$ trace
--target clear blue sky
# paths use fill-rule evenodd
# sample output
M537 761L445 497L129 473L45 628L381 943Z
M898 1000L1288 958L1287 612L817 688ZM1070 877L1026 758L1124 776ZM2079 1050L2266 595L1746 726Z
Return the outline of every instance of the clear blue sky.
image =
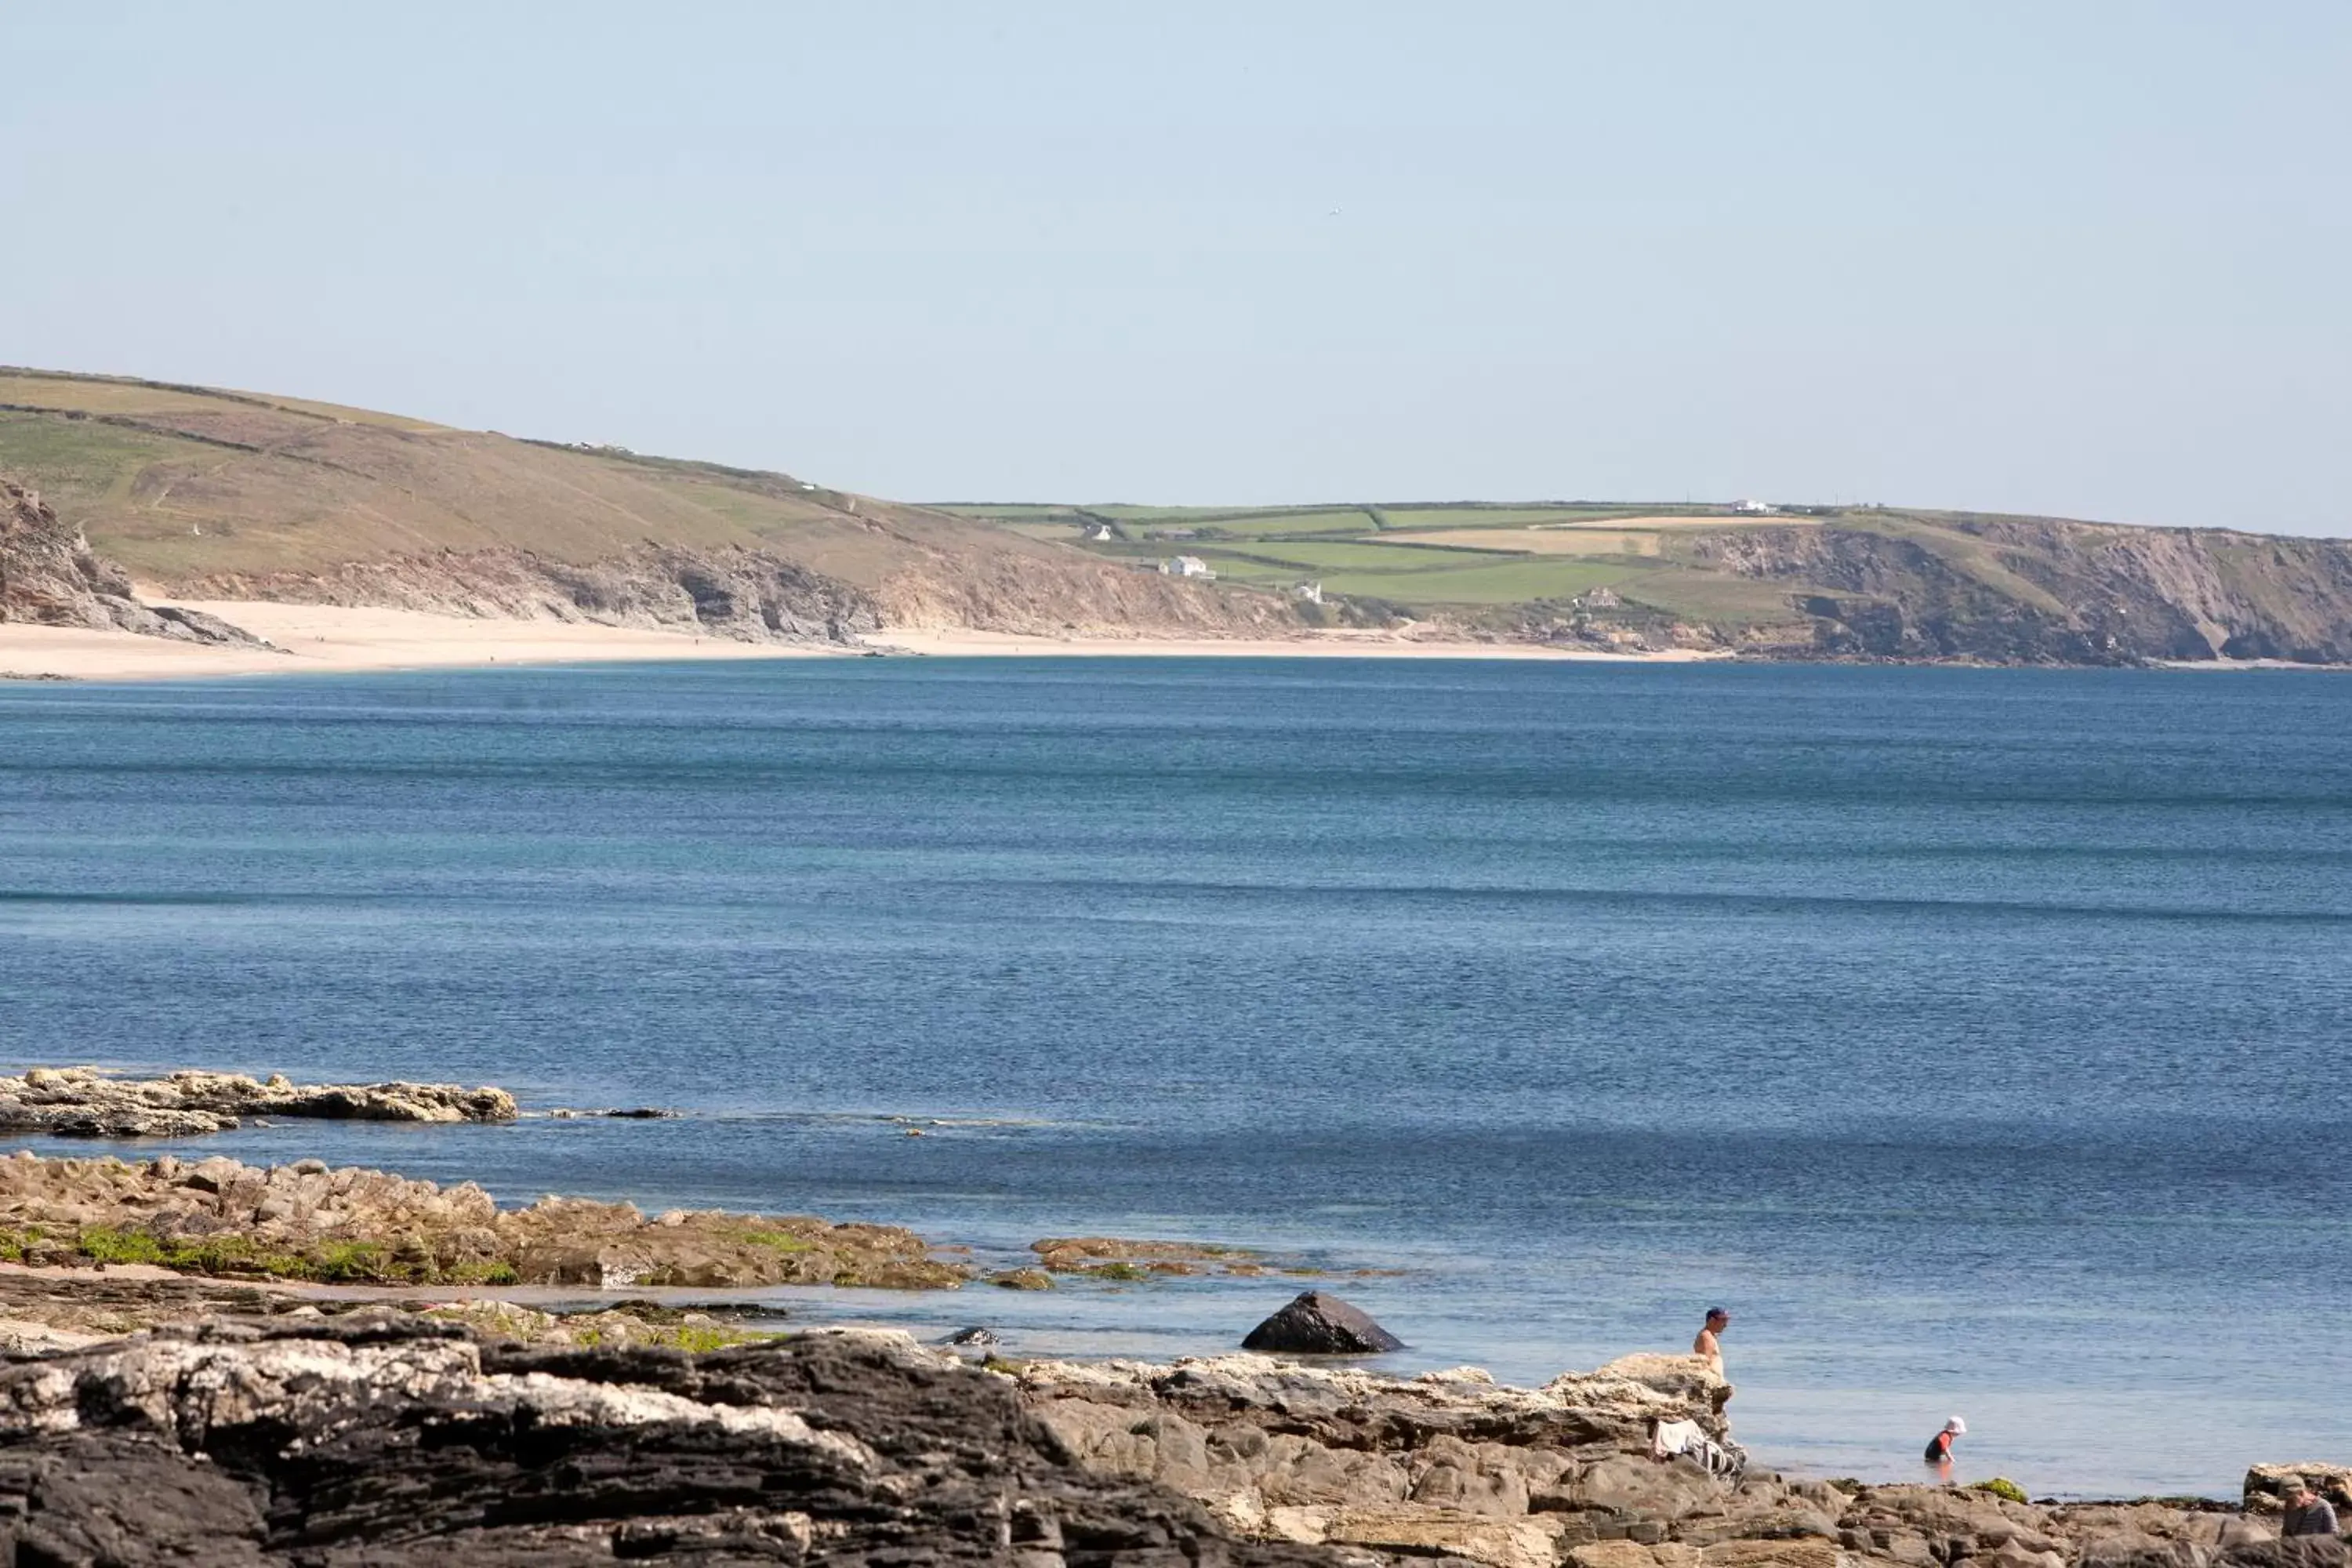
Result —
M1854 499L2352 534L2352 4L2212 3L1255 4L191 5L76 3L2 7L0 359L303 394L505 431L763 465L898 498L1196 501L1550 497Z

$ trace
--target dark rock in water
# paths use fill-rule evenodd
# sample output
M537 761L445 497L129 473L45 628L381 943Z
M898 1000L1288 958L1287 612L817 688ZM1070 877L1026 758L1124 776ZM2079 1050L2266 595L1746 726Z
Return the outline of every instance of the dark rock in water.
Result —
M673 1119L678 1114L675 1111L656 1107L638 1107L633 1108L606 1110L603 1114L606 1119L645 1120Z
M950 1346L980 1347L994 1346L1002 1342L1000 1336L985 1327L974 1326L963 1329L946 1337L939 1342Z
M1071 1564L1328 1564L1318 1549L1232 1541L1200 1506L1156 1485L1086 1474L1022 1407L1013 1384L900 1342L846 1336L713 1352L520 1350L431 1325L376 1318L292 1327L224 1323L42 1358L0 1361L0 1562L230 1568L296 1563L444 1568L454 1563L560 1568L640 1557L710 1567L757 1563L929 1565L1021 1563L1055 1544Z
M1274 1353L1344 1355L1379 1353L1404 1348L1402 1342L1382 1328L1366 1313L1334 1296L1318 1290L1304 1293L1253 1330L1242 1343L1244 1350Z

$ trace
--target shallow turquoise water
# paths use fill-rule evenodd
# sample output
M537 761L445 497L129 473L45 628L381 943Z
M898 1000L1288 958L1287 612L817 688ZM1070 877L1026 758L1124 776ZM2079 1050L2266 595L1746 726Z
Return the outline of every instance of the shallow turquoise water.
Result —
M894 1220L997 1254L1073 1231L1213 1237L1374 1274L1342 1286L1412 1342L1400 1367L1479 1362L1520 1381L1686 1340L1705 1305L1728 1304L1739 1435L1770 1461L1897 1475L1946 1414L1968 1415L1970 1465L2049 1492L2230 1491L2250 1460L2352 1454L2336 1311L2352 1226L2345 1120L2352 1001L2352 685L2330 676L1248 661L859 661L0 689L0 1053L11 1058L500 1081L542 1105L666 1103L696 1114L669 1123L530 1121L509 1131L278 1127L213 1141L239 1157L362 1159L433 1176L478 1175L505 1199L557 1190ZM1293 1286L1234 1280L1114 1290L788 1302L792 1311L999 1323L1020 1350L1206 1351L1229 1343ZM897 1115L947 1121L908 1140Z

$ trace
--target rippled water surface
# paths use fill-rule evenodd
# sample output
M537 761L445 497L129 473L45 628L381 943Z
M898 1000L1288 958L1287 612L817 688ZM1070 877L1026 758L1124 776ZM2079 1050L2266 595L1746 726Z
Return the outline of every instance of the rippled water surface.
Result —
M1728 1305L1738 1434L1767 1460L1833 1473L1901 1474L1946 1414L1967 1415L1969 1466L2044 1492L2230 1491L2250 1460L2352 1456L2339 1307L2352 1271L2352 682L2337 677L1306 661L856 661L0 689L0 1052L9 1058L499 1081L538 1106L662 1103L693 1114L665 1122L528 1121L509 1130L277 1126L210 1141L247 1160L321 1155L485 1183L505 1200L552 1190L900 1221L992 1258L1052 1233L1187 1236L1251 1244L1321 1268L1413 1344L1400 1368L1480 1362L1517 1381L1685 1340L1706 1304ZM1188 1353L1223 1346L1296 1287L1286 1279L903 1298L794 1296L791 1314L1000 1325L1016 1350Z

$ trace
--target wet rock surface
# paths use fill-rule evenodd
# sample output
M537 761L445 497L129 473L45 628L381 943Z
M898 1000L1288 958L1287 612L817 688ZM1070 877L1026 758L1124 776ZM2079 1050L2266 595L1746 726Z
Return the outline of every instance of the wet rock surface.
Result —
M968 1266L935 1259L920 1237L896 1226L830 1223L812 1216L672 1210L648 1218L633 1205L547 1196L521 1209L500 1209L485 1190L470 1182L447 1187L362 1168L331 1169L317 1159L259 1168L220 1156L201 1161L44 1160L22 1151L0 1161L0 1259L30 1264L149 1264L200 1275L360 1283L569 1285L601 1289L643 1286L711 1288L785 1284L832 1284L917 1289L955 1287L971 1275Z
M1249 1276L1265 1273L1266 1266L1257 1254L1240 1247L1207 1243L1097 1237L1040 1238L1030 1245L1043 1269L1052 1273L1092 1276L1111 1279L1138 1279L1151 1276L1183 1276L1208 1273Z
M1403 1348L1403 1343L1360 1309L1328 1293L1308 1290L1254 1328L1242 1342L1244 1350L1281 1354L1350 1355L1381 1353Z
M232 1130L251 1116L413 1122L508 1122L517 1118L517 1103L504 1089L396 1081L362 1085L299 1085L279 1075L264 1080L236 1074L181 1070L155 1079L121 1079L85 1068L30 1068L22 1077L0 1077L0 1131L101 1138L183 1137Z
M1013 1385L883 1336L828 1337L694 1357L658 1352L544 1352L504 1346L453 1328L374 1321L305 1328L226 1324L0 1364L0 1548L13 1563L231 1565L572 1564L637 1559L716 1564L761 1563L1102 1564L1272 1564L1333 1562L1329 1552L1233 1539L1197 1506L1164 1489L1082 1469L1024 1412Z

